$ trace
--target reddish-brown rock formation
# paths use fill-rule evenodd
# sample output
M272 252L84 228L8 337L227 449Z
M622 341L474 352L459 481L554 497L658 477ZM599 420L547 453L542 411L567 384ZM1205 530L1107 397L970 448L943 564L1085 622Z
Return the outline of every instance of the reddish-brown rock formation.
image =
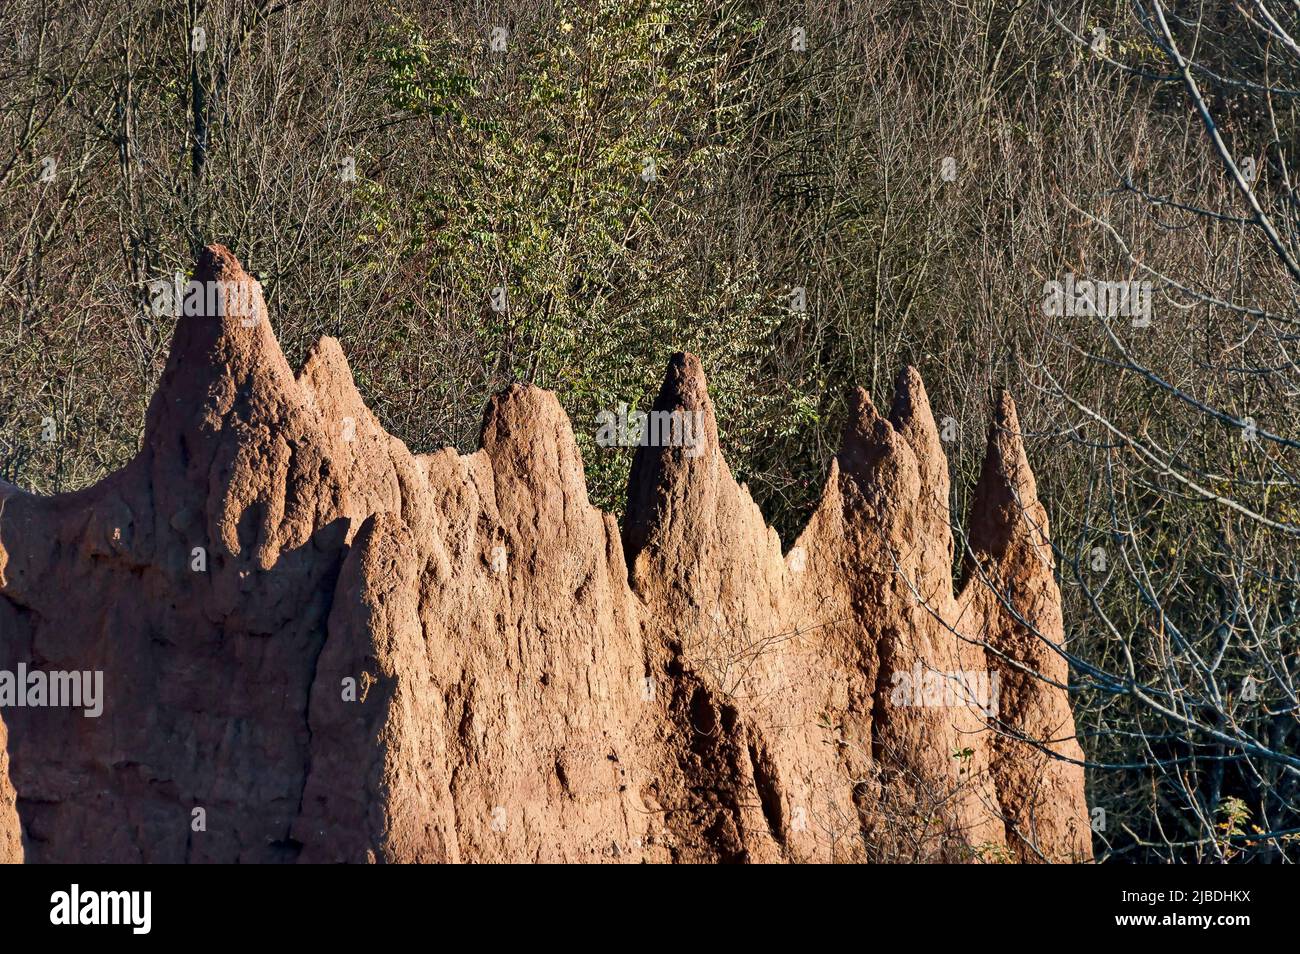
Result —
M859 390L819 508L788 554L724 461L701 366L691 355L674 356L655 410L699 415L696 446L641 446L631 475L625 532L588 502L582 461L568 420L551 393L517 384L489 404L477 453L412 455L364 407L337 342L323 338L295 378L276 343L259 292L225 248L209 248L195 278L255 294L227 296L226 315L181 318L139 455L122 471L86 491L45 499L0 484L0 670L103 671L103 714L89 719L79 707L4 707L0 745L0 860L61 861L708 861L1081 860L1090 857L1082 772L1067 695L1061 614L1044 521L1009 397L998 408L972 518L965 587L954 596L947 464L919 376L904 371L888 418Z
M0 864L9 864L20 863L23 859L21 836L21 827L16 805L16 796L9 779L7 747L7 732L3 722L0 722Z

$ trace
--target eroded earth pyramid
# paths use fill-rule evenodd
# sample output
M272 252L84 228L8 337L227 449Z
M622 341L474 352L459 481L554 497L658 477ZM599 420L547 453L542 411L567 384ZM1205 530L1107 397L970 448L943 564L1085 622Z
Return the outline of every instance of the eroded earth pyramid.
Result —
M870 861L1077 861L1091 858L1079 747L1067 695L1061 612L1045 524L1009 397L996 407L986 462L975 497L962 589L953 594L948 468L920 377L904 370L887 417L859 390L819 507L788 553L725 462L700 362L688 354L673 357L651 419L697 421L694 446L640 446L630 479L625 527L589 504L580 454L568 419L551 393L519 383L489 403L477 452L415 455L383 429L361 400L338 342L322 338L295 377L275 340L259 287L223 247L203 254L194 280L219 289L223 307L180 320L139 453L124 469L85 491L43 499L0 483L0 671L103 673L102 710L8 702L0 712L0 860L45 862Z

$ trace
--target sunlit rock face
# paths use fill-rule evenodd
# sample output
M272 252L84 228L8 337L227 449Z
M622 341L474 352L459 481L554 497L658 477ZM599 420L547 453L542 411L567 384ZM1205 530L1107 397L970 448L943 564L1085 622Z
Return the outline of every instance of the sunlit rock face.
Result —
M1045 523L1009 396L995 408L986 463L975 495L962 588L954 594L948 467L920 377L906 368L886 416L859 390L819 507L788 552L727 466L700 361L674 355L654 410L691 426L636 450L624 529L590 504L571 423L551 393L520 383L489 402L478 452L415 455L382 428L360 398L338 342L322 338L296 376L280 351L259 288L224 247L211 246L200 259L195 280L221 292L179 323L137 458L87 491L41 499L0 483L0 670L101 674L100 707L0 704L0 860L41 862L614 861L1077 861L1091 858L1079 747L1067 695L1061 611Z

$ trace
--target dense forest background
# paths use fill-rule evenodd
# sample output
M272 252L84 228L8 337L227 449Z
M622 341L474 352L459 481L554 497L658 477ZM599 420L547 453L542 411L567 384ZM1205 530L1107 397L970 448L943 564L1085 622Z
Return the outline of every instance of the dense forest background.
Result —
M902 365L918 366L949 441L955 515L964 514L984 450L991 395L1004 386L1016 395L1055 542L1097 854L1120 861L1284 861L1297 859L1300 494L1297 489L1296 241L1300 210L1291 189L1300 81L1297 13L1255 2L1054 4L1034 0L471 2L305 0L8 0L0 23L0 478L45 494L86 487L132 457L176 318L152 311L148 283L190 270L198 246L222 241L262 280L276 332L294 364L320 334L340 337L368 406L414 450L474 449L485 399L518 378L555 390L576 426L593 503L620 514L632 450L595 446L596 414L624 403L647 409L672 351L696 351L708 372L729 461L789 545L816 503L839 438L844 389L859 384L885 406ZM1150 317L1044 312L1045 284L1065 278L1151 283Z

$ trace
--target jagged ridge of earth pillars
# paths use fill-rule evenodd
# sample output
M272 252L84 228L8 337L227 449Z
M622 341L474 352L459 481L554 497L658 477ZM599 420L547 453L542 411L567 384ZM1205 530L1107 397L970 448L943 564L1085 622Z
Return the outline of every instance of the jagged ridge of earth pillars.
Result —
M953 593L948 468L920 376L905 368L887 415L860 390L850 395L850 420L817 510L788 554L724 459L702 367L692 355L674 355L654 410L699 415L695 447L641 446L630 477L625 531L588 501L582 460L568 419L551 393L519 383L489 402L477 452L415 455L384 430L359 397L339 343L322 338L295 376L277 345L259 288L224 247L208 247L194 277L223 291L222 314L180 318L138 455L122 470L84 491L44 499L0 483L0 670L103 671L105 700L98 719L69 706L0 709L0 860L45 862L608 861L1080 861L1091 857L1079 748L1067 695L1062 616L1044 518L1009 396L997 405L970 523L970 551L960 592ZM983 697L959 674L983 674L1001 690L995 709ZM926 686L947 704L919 704Z

